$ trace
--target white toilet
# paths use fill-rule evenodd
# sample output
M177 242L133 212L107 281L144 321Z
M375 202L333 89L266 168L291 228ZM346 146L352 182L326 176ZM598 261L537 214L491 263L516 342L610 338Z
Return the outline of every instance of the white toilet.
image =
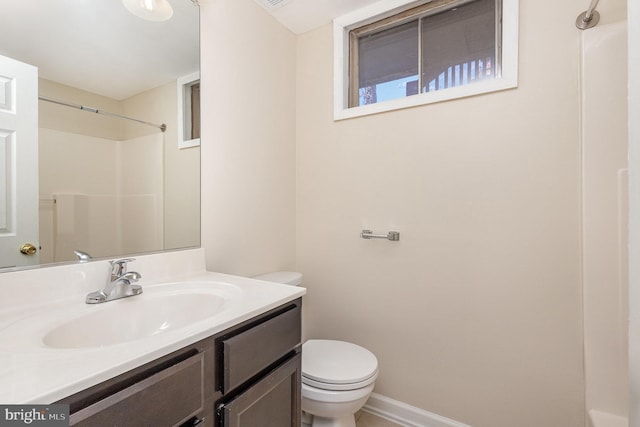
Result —
M378 373L378 364L375 355L363 347L343 341L311 339L305 342L302 348L302 396L303 426L308 425L315 427L356 427L354 414L365 404L373 390ZM295 272L276 272L254 277L257 279L297 286L301 284L302 274Z

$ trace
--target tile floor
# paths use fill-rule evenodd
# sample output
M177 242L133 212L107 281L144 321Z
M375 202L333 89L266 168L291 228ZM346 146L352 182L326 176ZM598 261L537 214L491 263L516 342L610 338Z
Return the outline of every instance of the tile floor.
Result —
M356 427L403 427L400 425L382 418L364 411L359 411L356 415Z

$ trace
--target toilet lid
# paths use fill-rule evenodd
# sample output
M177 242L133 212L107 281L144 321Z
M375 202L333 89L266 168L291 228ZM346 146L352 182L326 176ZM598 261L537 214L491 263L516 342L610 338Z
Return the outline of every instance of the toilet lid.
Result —
M327 389L337 389L331 385L339 386L338 389L353 389L363 387L373 382L377 376L377 359L369 350L351 343L332 340L309 340L303 344L302 353L302 372L303 382L309 385Z

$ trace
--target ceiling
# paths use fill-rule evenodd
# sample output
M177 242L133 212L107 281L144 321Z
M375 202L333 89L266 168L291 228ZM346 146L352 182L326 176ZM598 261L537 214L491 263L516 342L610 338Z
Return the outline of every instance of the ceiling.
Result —
M296 34L301 34L326 24L330 23L333 19L355 10L368 6L377 2L379 0L284 0L280 1L276 0L254 0L272 14L280 23ZM275 2L274 6L270 5Z
M173 18L165 22L149 22L130 14L119 0L1 0L0 12L5 18L0 28L0 54L37 66L41 77L120 100L167 83L179 77L193 73L199 69L199 9L189 0L170 0L174 10Z

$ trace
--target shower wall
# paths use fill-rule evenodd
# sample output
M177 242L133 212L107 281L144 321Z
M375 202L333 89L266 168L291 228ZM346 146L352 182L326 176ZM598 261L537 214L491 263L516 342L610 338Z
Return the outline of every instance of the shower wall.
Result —
M41 262L56 262L74 260L73 250L78 249L88 252L95 257L159 250L163 248L163 166L162 135L158 134L122 141L118 141L41 128L39 132L39 153L41 160L40 171L40 197L41 201L40 226Z
M604 22L596 27L582 33L582 122L583 158L583 266L586 404L588 411L597 411L626 417L628 412L627 401L627 320L628 282L627 241L628 206L627 199L627 109L626 105L627 83L626 65L627 61L627 25L625 20L610 23Z
M177 86L175 81L170 83L127 99L122 102L123 114L129 116L156 123L160 120L168 126L164 136L164 162L165 184L164 192L165 248L177 248L199 245L200 238L200 147L194 147L186 149L179 149L177 142L178 138L177 125ZM157 134L157 130L151 127L143 126L128 122L124 124L124 140L145 135Z
M628 100L629 112L629 190L630 218L629 224L630 248L630 259L638 260L640 247L640 121L636 119L640 117L640 80L636 77L640 75L640 27L636 23L640 21L640 0L630 0L628 4L629 58L629 76L637 76L629 78ZM629 425L634 427L640 424L640 362L640 309L640 262L630 262L629 274L630 278L629 303L629 346L630 392Z

